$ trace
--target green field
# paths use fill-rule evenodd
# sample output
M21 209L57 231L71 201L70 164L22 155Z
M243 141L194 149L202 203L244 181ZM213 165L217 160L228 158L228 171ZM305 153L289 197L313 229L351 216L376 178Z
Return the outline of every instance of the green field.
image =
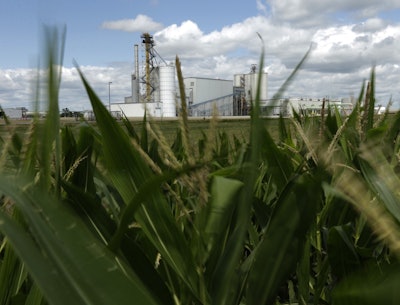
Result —
M248 141L250 126L250 117L236 118L229 118L219 117L214 121L210 118L189 118L189 127L191 134L193 140L200 139L203 133L207 133L211 126L215 126L218 130L218 132L225 133L230 137L236 136L234 137ZM180 119L164 119L162 120L156 118L148 120L155 131L160 131L171 145L175 139L177 132L180 128ZM4 120L0 120L0 136L6 139L9 134L11 129L17 131L21 134L27 133L32 123L32 120L11 120L11 125L6 125ZM278 138L278 119L263 119L264 124L268 129L272 136L276 139ZM60 121L61 126L69 126L73 129L79 129L79 126L85 121L77 121L74 119L69 119L61 118ZM143 124L143 119L131 119L130 122L134 129L141 131ZM90 121L86 123L93 126L96 126L96 122Z

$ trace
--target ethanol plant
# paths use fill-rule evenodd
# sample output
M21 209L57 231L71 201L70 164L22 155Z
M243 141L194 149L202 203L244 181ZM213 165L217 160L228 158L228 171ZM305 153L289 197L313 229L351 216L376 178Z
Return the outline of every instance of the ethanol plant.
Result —
M142 41L142 65L139 64L139 47L136 43L134 46L134 69L131 76L131 96L125 97L124 103L115 103L110 105L110 110L113 114L123 112L126 117L143 117L145 112L150 115L156 117L176 117L176 97L175 74L175 66L171 64L166 63L156 51L154 47L155 44L152 35L145 33L141 35Z
M324 107L336 107L343 115L347 115L353 109L354 101L348 101L344 99L331 99L327 97L318 98L312 97L283 97L272 99L268 98L268 74L258 69L257 65L252 64L248 73L234 74L232 80L213 78L207 78L195 76L190 76L183 79L187 107L189 116L196 117L211 117L216 109L218 116L245 116L249 115L257 93L257 89L259 85L259 97L262 116L276 118L280 116L289 117L293 116L293 110L301 114L314 115L319 115ZM173 118L177 116L179 105L178 101L183 100L176 85L175 66L166 62L156 51L153 36L144 32L141 36L141 49L138 44L134 44L134 67L131 77L131 96L125 97L124 103L116 103L110 104L110 110L114 117L121 117L122 113L125 117L142 117L146 114L154 117Z

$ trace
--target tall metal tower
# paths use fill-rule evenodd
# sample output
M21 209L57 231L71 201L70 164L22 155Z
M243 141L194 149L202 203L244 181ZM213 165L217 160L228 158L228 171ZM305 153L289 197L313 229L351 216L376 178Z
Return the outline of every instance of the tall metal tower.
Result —
M152 94L155 89L154 83L152 79L152 73L155 67L155 56L154 43L153 36L148 33L143 33L141 36L142 40L142 44L144 48L145 52L145 61L144 70L145 68L144 74L142 77L142 81L145 85L145 102L150 102L152 99Z

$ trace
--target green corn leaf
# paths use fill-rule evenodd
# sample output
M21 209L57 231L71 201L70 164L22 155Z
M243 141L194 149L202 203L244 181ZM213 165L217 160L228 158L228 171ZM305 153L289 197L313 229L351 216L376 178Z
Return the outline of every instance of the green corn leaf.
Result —
M303 305L307 305L309 301L310 295L310 282L311 278L310 274L311 270L310 266L311 254L311 240L309 236L305 241L304 250L296 271L296 273L298 280L298 292L299 304Z
M395 141L398 134L398 130L400 129L400 111L395 113L394 117L387 134L387 141L388 143L392 143Z
M128 132L129 136L136 140L139 144L140 139L136 131L135 130L133 125L126 116L124 112L123 114L123 119L122 121L125 127Z
M385 264L380 266L376 265L367 266L366 268L346 278L335 287L332 292L332 305L371 305L382 304L393 305L398 304L400 297L399 282L400 284L400 267L399 263L389 265Z
M368 101L365 106L368 108L364 109L366 116L364 128L366 133L371 129L373 128L375 112L375 68L373 67L371 71L370 80L368 88L366 94L366 101Z
M2 255L2 260L0 260L0 304L11 304L11 298L16 295L19 291L23 283L26 279L26 270L24 270L23 263L21 262L9 243L6 243L3 250L4 252Z
M230 219L236 202L234 199L243 184L242 182L236 180L215 176L212 181L211 188L211 201L209 202L205 212L206 216L204 217L206 222L202 227L203 231L201 234L204 239L204 243L207 247L207 253L212 252L215 245L220 245L222 242L221 238L224 237L229 227Z
M52 304L66 305L72 302L79 304L80 300L75 293L71 293L63 279L58 273L50 260L46 259L29 234L13 221L9 219L6 215L0 212L0 229L7 237L10 243L18 255L24 262L32 277L41 288L47 300Z
M288 132L285 120L281 114L279 117L279 137L281 142L285 143L292 144L292 140L289 132Z
M100 200L96 195L65 181L62 181L62 185L63 189L66 193L68 199L65 200L68 205L72 207L86 225L92 232L94 236L98 236L99 240L109 240L111 237L117 226L108 213L102 205Z
M117 226L110 216L98 200L94 196L74 186L64 182L63 187L71 199L69 203L80 213L81 217L85 222L88 228L92 231L93 235L98 236L100 240L110 240L115 231ZM131 267L155 298L163 300L162 304L172 304L172 300L169 291L153 266L146 256L142 249L138 245L135 236L130 236L130 234L125 234L121 239L121 251L124 257Z
M331 266L332 271L337 277L341 278L349 274L353 270L357 269L360 264L360 259L356 251L354 243L351 239L352 230L351 225L347 224L348 225L338 226L333 227L329 230L328 237L328 243L327 247L328 251L328 256Z
M263 239L255 250L256 252L252 259L252 265L250 270L246 295L247 304L273 304L278 288L288 276L296 268L296 264L302 253L306 234L312 224L318 203L321 199L321 189L320 182L316 180L308 174L303 174L287 185L287 186L276 204L276 208L272 216L265 233Z
M390 187L367 160L365 160L360 157L358 161L364 178L372 190L385 206L394 218L400 223L400 211L399 198L395 192ZM390 167L385 164L386 162L383 158L379 158L378 154L373 157L381 159L380 166L385 166L386 169L385 174L391 177L397 181L399 186L400 182L397 176L395 176Z
M130 202L125 208L122 212L119 225L111 241L110 242L109 247L114 250L118 248L121 241L124 233L128 230L128 226L134 218L135 213L136 213L142 204L146 202L149 198L148 194L161 185L167 181L175 179L179 176L185 173L192 171L198 167L191 166L182 169L181 171L173 171L165 172L160 175L151 175L150 178L143 182L140 186L137 192Z
M137 277L123 262L118 260L110 251L91 234L75 215L50 195L35 188L31 190L27 189L23 179L15 180L0 176L0 190L15 201L32 233L30 235L1 212L1 229L6 235L14 249L24 262L28 270L44 294L51 304L130 304L133 297L138 304L155 304L154 300Z
M293 174L294 170L289 156L284 151L277 147L274 140L270 135L266 129L260 130L261 134L261 145L262 156L263 160L265 160L269 175L274 184L278 188L278 192L281 192L283 187L285 186Z
M36 284L33 284L30 290L24 305L41 305L43 300L43 295L39 288Z

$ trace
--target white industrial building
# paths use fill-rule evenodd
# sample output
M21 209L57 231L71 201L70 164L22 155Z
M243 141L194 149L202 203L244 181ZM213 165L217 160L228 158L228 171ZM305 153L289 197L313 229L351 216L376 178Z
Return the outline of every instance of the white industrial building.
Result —
M353 109L355 102L354 98L348 99L341 99L319 98L313 98L299 97L297 98L290 98L272 99L267 101L266 105L262 106L261 109L262 114L267 117L278 117L281 115L284 117L292 117L295 112L301 115L314 116L320 116L323 108L326 111L336 109L343 115L349 115Z
M248 115L251 107L256 97L259 75L261 75L260 90L260 105L263 106L267 104L268 100L268 93L267 89L268 81L267 73L259 73L255 65L252 65L250 73L246 74L236 74L233 81L227 80L204 78L191 77L184 79L185 89L185 93L187 97L187 103L189 106L190 115L195 116L211 116L215 108L219 116L227 116Z
M289 101L290 108L289 106L288 112L289 116L293 116L293 110L300 114L312 116L317 116L321 115L321 112L324 107L325 110L332 109L336 109L343 115L349 115L354 107L354 102L343 99L316 98L305 98L299 97L301 98L290 98Z
M21 119L26 118L27 114L27 109L24 107L18 107L14 108L4 108L0 110L0 117L6 116L7 118L12 119Z
M259 98L262 115L270 117L293 116L293 110L300 114L319 115L324 103L326 109L334 106L344 115L349 114L353 108L353 100L331 100L327 98L291 98L275 100L268 99L268 73L259 72L256 65L252 65L248 74L234 74L232 80L197 77L184 77L184 87L189 115L196 117L208 117L213 115L215 111L221 116L238 116L249 115L251 108L254 103L259 87ZM155 50L152 36L146 32L142 36L142 45L144 49L141 68L139 64L139 52L138 45L134 45L134 70L131 76L131 96L126 97L123 103L114 103L110 105L110 110L114 117L142 117L146 114L155 117L171 118L178 116L181 98L179 92L175 75L175 66L164 61ZM163 60L161 64L157 62L157 58Z
M232 99L233 93L233 80L228 80L207 78L195 77L187 77L189 78L184 78L185 94L190 116L211 116L214 110L214 106L216 106L219 115L233 115Z
M185 92L187 97L188 103L189 106L194 105L215 99L223 96L232 95L233 89L233 80L228 80L207 78L195 77L189 77L184 79Z

